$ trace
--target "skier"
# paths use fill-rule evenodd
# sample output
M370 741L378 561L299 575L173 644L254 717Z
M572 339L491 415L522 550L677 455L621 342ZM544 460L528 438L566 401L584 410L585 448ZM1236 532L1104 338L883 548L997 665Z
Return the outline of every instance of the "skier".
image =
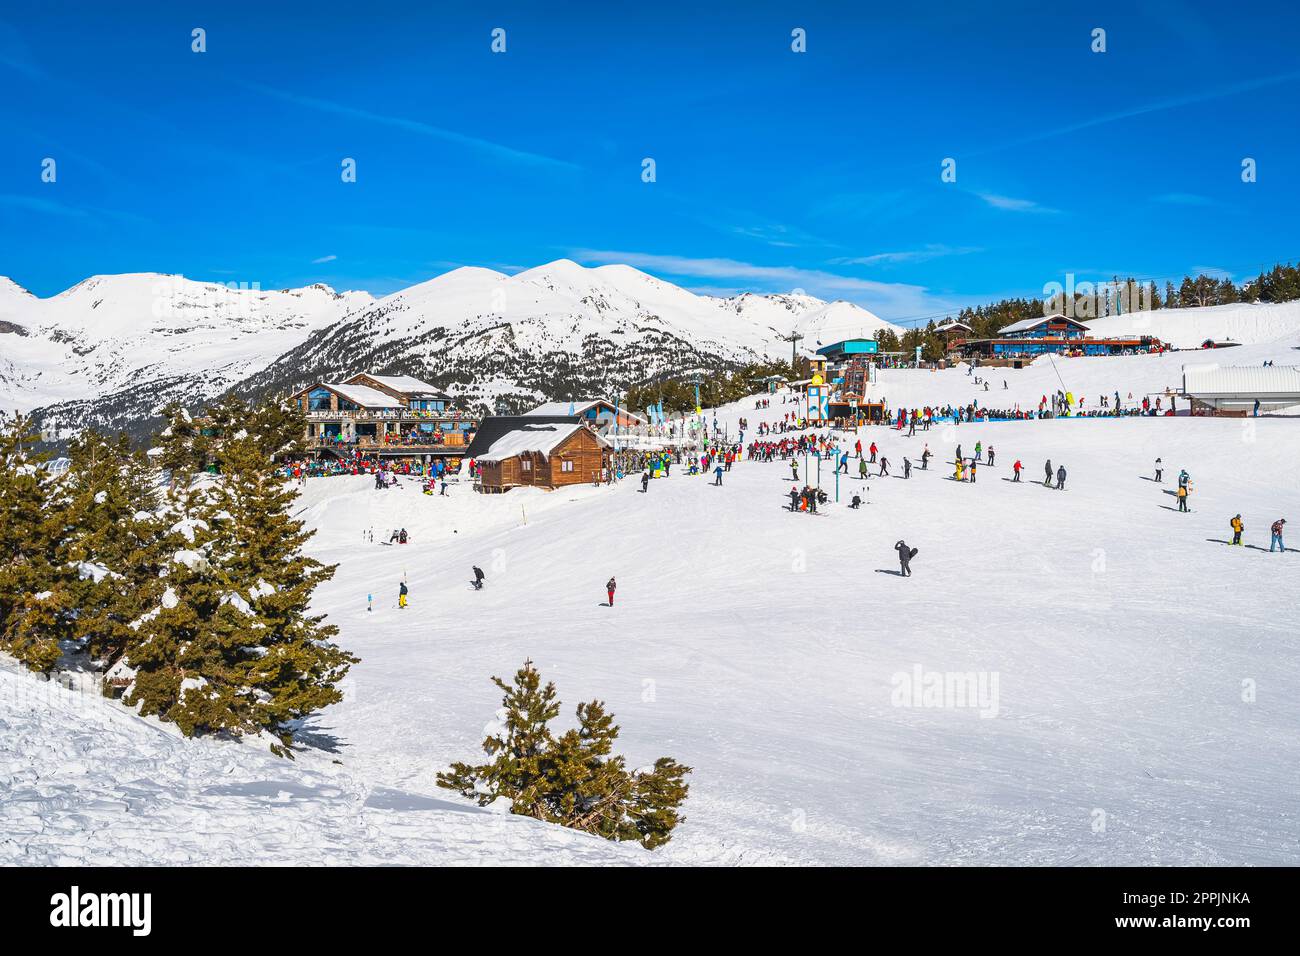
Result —
M795 513L798 509L798 504L800 497L798 490L793 487L789 491L790 505L790 510Z
M900 539L894 547L898 554L900 565L900 572L902 576L911 576L910 561L917 554L917 549L908 547L904 541Z
M791 459L792 481L797 483L799 480L797 459Z
M1286 523L1286 519L1280 518L1271 525L1270 553L1273 552L1275 545L1281 552L1285 553L1286 549L1284 544L1283 535L1284 527Z
M912 470L912 466L909 458L905 457L903 460L903 475L904 479L910 479L910 475Z
M889 473L888 469L889 467L889 463L887 457L881 456L880 463L879 477L887 476Z
M860 479L865 480L868 478L868 463L865 458L860 458L859 463L859 473Z
M406 582L402 581L399 586L399 595L398 604L399 608L404 608L407 606L408 598L408 588Z
M476 590L480 590L483 588L484 576L484 572L476 565L471 567L474 577L473 585Z
M1014 473L1013 482L1019 483L1020 480L1020 476L1022 468L1022 464L1020 460L1017 459L1013 465L1013 475Z
M971 483L975 483L976 481L978 458L974 459L971 459L969 465L969 474Z
M608 606L613 608L616 588L616 583L615 579L612 575L606 585L608 600Z
M869 447L870 457L870 463L876 463L878 450L874 440Z
M714 468L715 478L714 486L722 486L723 465L719 464Z
M1158 483L1162 483L1162 478L1163 470L1162 459L1158 457L1155 461L1155 476L1154 480Z
M855 493L852 498L850 508L856 510L861 506L861 499L859 495Z
M1178 501L1178 511L1183 512L1188 512L1187 502L1189 491L1188 486L1180 483L1177 491Z
M367 611L368 613L373 611L373 595L368 593L367 596Z
M650 478L650 474L648 468L643 470L641 478L641 492L646 494Z
M1240 514L1239 513L1230 520L1230 525L1233 531L1232 545L1241 545L1241 536L1244 530L1244 525Z
M977 440L975 447L975 453L974 462L980 462L982 458L982 442Z
M1064 485L1066 477L1066 471L1062 464L1057 470L1057 489L1064 490Z
M1045 474L1044 487L1050 487L1052 482L1053 472L1051 461L1048 459L1045 464Z
M990 445L988 451L988 460L987 464L991 467L994 466L995 454L994 447Z
M928 461L931 455L927 444L924 449L921 459L922 465L922 470L928 470Z

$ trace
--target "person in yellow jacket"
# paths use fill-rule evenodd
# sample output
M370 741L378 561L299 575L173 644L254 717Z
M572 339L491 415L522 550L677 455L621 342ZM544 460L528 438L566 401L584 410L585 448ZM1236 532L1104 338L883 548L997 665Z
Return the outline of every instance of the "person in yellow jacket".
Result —
M1229 522L1233 531L1233 539L1231 543L1234 545L1241 545L1241 536L1244 530L1244 525L1239 513Z
M959 457L956 462L955 479L960 482L964 480L964 471L963 462Z
M1177 492L1178 498L1178 511L1183 512L1188 512L1187 502L1188 496L1188 487L1184 484L1180 484Z

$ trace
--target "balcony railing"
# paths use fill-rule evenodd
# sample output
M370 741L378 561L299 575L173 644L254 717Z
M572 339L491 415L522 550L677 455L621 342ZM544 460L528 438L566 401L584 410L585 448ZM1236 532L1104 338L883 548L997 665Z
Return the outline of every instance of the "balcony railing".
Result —
M313 410L305 413L307 421L336 421L343 420L369 422L376 421L467 422L477 422L477 418L460 412L439 412L409 409L393 409L389 410Z

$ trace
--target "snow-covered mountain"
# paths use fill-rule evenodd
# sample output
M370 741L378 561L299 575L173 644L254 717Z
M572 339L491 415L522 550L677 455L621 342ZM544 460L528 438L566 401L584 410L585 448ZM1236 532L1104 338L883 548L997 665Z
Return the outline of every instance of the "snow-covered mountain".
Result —
M282 356L246 383L252 392L269 392L307 384L313 379L371 368L419 375L453 392L491 405L503 396L517 404L615 392L660 374L723 370L768 357L787 357L790 347L781 337L797 329L811 342L821 334L869 335L882 328L895 328L865 309L847 302L828 303L810 296L749 294L728 298L701 296L628 266L611 264L591 269L563 259L512 276L482 268L460 268L377 301Z
M851 335L870 335L890 325L857 305L800 295L702 296L624 265L587 268L565 259L512 275L481 268L459 268L376 301L365 292L337 293L323 285L280 291L236 289L156 273L93 277L50 299L39 299L5 278L0 285L0 407L36 410L44 425L60 432L86 425L137 430L162 402L175 396L196 404L230 389L256 394L282 391L324 377L370 369L416 374L465 397L490 404L504 395L518 403L616 391L659 374L724 370L765 357L787 357L791 330L805 335L805 347Z
M39 299L7 279L0 279L0 408L41 409L41 419L48 428L76 428L88 423L118 428L147 415L162 401L174 396L197 402L220 394L319 330L374 300L365 292L338 293L324 285L280 291L230 287L159 274L94 276L51 298Z

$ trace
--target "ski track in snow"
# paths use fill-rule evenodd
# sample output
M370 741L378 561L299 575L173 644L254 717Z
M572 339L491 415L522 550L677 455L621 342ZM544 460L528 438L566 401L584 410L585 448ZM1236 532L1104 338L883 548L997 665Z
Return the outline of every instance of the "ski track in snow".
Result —
M1141 419L939 426L910 438L887 428L864 429L897 471L928 442L936 466L909 479L872 477L864 509L831 506L817 522L784 509L788 464L740 462L717 487L680 469L639 495L636 483L478 497L462 482L445 498L420 495L415 481L378 493L368 477L312 479L301 496L302 517L319 530L311 550L340 569L317 593L316 608L341 627L340 642L363 658L347 680L344 701L310 721L297 762L275 759L259 744L188 740L119 706L0 670L0 863L100 863L1275 864L1300 864L1294 784L1300 769L1296 580L1300 553L1264 554L1273 518L1298 520L1295 471L1300 451L1296 419ZM478 809L434 785L434 773L456 759L474 759L500 699L488 676L509 677L527 656L558 686L566 726L578 700L605 699L623 729L619 745L633 767L668 754L695 768L684 822L669 845L653 853ZM1076 394L1134 388L1164 376L1166 358L1073 360L1006 373L1014 400L1034 405L1060 372ZM920 665L929 671L997 673L999 714L892 706L892 677ZM961 369L937 373L884 373L879 389L894 403L986 399ZM956 442L969 454L978 439L998 453L973 486L944 480ZM1196 485L1190 516L1163 508L1183 466ZM790 405L755 412L752 400L721 411L719 420L775 421ZM1070 472L1064 494L1034 482L1046 457ZM911 580L893 576L897 538L919 548ZM1248 548L1226 548L1228 518L1242 513ZM602 607L608 575L618 575L617 607ZM482 593L467 587L472 563L488 572ZM408 546L380 545L397 526L412 533ZM1148 481L1156 455L1165 459L1166 485ZM407 578L412 607L396 609L397 583ZM1005 482L1017 457L1027 467L1021 485ZM843 502L865 483L841 477ZM1257 700L1243 701L1243 680L1256 682Z

